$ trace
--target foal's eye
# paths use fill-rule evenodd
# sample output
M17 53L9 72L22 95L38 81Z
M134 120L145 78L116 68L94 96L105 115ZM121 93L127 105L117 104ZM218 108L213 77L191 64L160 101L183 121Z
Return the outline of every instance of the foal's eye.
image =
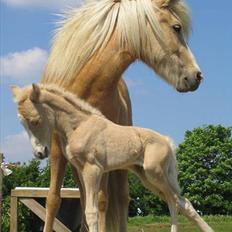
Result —
M40 122L40 120L33 120L29 122L32 124L30 125L37 126L38 126Z
M176 24L172 26L175 32L180 33L182 29L181 25L180 24Z

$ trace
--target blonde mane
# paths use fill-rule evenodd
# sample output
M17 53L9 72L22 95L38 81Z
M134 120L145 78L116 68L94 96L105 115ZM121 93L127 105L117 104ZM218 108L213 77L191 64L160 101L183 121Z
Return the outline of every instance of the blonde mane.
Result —
M123 0L119 1L107 0L101 0L87 4L78 9L74 9L64 14L62 20L58 23L59 27L56 32L52 49L47 65L43 83L55 83L60 85L70 83L78 74L83 67L89 60L92 56L103 49L109 41L114 31L117 30L118 41L121 46L129 45L132 51L136 57L140 58L144 51L143 50L144 45L155 38L162 42L162 32L158 21L155 12L159 10L158 7L154 7L151 0ZM187 34L189 27L189 11L182 0L170 5L170 9L181 21ZM151 30L146 26L147 22L151 25ZM154 59L152 53L148 58L150 60Z

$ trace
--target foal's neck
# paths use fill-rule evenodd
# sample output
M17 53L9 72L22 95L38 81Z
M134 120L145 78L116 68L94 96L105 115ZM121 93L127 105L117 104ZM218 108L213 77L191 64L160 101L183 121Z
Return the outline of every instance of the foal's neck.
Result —
M69 136L81 123L89 118L91 114L90 113L88 114L69 102L68 102L63 98L60 96L53 97L51 94L46 103L51 110L52 111L54 123L51 124L55 126L54 127L53 129L59 133L62 137L66 138L70 137Z

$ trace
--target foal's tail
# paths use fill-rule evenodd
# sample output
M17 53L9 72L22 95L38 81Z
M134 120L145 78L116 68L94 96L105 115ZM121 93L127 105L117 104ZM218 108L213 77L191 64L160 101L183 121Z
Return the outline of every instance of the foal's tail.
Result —
M167 140L170 146L171 150L171 154L170 154L167 166L167 175L168 181L171 186L173 190L176 194L180 195L181 191L178 181L178 174L176 158L176 146L172 139L168 137L167 136Z

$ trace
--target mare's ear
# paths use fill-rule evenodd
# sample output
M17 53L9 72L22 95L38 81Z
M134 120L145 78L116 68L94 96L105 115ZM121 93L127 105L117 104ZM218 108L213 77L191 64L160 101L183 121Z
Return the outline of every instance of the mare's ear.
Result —
M12 85L11 88L12 93L15 101L18 102L19 96L21 95L22 89L19 87L15 85Z
M39 101L40 93L40 89L38 85L34 84L32 84L32 89L30 95L30 100L35 103L38 103Z

